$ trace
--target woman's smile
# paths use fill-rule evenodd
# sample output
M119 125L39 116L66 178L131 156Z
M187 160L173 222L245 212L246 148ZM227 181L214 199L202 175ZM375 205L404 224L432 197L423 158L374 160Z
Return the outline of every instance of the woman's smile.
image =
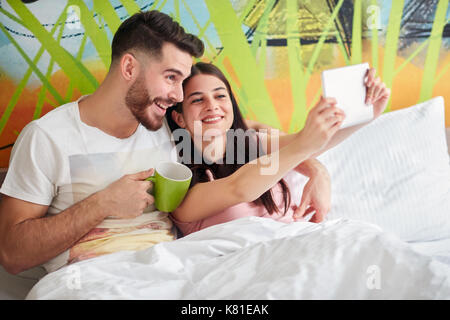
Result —
M219 122L225 117L221 116L208 116L203 119L202 120L203 123L210 124L214 124Z

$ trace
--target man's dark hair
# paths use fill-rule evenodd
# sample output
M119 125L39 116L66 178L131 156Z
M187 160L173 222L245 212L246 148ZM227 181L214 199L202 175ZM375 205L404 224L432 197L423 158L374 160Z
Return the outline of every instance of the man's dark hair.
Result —
M159 59L162 47L165 42L170 42L180 49L187 52L193 56L198 58L202 56L204 51L204 46L201 40L194 35L185 32L181 26L169 16L154 9L153 11L141 12L136 13L121 23L113 38L112 45L112 63L119 58L125 53L133 49L141 50L141 51L152 54Z

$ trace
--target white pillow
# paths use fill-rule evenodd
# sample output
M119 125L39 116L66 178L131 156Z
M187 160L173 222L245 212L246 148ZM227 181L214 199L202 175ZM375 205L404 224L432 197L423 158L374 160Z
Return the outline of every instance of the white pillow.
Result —
M330 173L332 184L332 208L326 219L345 218L361 220L379 225L385 230L396 234L405 241L424 241L450 237L450 164L445 133L444 101L442 97L438 97L414 106L384 114L358 131L334 148L319 156L318 160L326 166ZM298 198L298 188L303 188L306 181L301 175L294 176L290 175L287 180L294 194L293 199Z

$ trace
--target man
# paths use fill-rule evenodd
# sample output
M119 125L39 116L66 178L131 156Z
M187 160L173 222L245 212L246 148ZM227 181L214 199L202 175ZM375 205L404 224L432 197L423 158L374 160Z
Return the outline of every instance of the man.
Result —
M8 173L0 191L4 195L0 205L0 262L8 272L15 274L42 264L49 273L66 264L121 250L141 250L160 242L174 240L176 236L166 213L155 211L152 196L146 191L152 186L145 179L152 175L154 166L161 161L170 160L173 147L168 129L164 122L165 109L183 99L182 82L190 73L193 57L200 57L204 50L202 42L195 36L188 34L168 16L156 11L137 13L122 23L113 38L111 66L106 78L93 94L59 107L27 125L21 132L12 151ZM315 169L321 165L316 162L305 162L305 169L313 178L307 192L311 199L324 199L317 195L318 185L329 184L326 174L315 174ZM329 203L325 200L321 208L326 208Z

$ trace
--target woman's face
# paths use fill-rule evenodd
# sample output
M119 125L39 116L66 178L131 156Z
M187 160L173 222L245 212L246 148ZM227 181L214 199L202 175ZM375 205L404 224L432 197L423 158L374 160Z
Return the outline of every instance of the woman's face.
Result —
M175 120L179 126L188 130L193 137L201 135L204 137L223 135L231 128L233 121L233 111L231 99L225 84L218 78L214 76L205 74L199 74L191 78L184 88L184 100L182 104L183 113L177 115Z

